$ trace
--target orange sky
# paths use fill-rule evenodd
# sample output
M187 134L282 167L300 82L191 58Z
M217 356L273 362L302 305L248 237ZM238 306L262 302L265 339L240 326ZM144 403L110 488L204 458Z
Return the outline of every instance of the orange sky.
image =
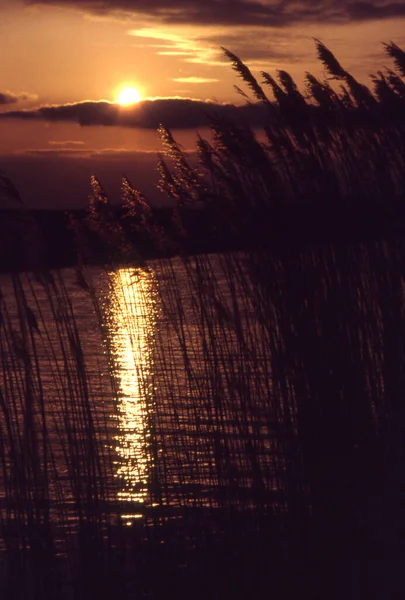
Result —
M0 112L19 111L43 106L104 100L115 101L121 87L128 85L138 88L144 98L177 97L235 103L242 101L232 87L239 82L220 51L220 45L227 47L245 61L258 76L261 69L273 74L278 67L288 70L301 86L307 70L322 76L322 67L316 60L312 37L318 37L334 52L345 68L367 84L369 74L389 63L380 42L392 40L405 47L405 6L386 1L358 2L328 0L281 2L277 0L205 0L89 0L0 0L0 49L1 65L0 98L9 99L0 104ZM0 120L0 165L11 167L12 175L24 181L26 156L34 156L45 167L51 156L53 160L87 160L89 171L95 168L90 158L96 152L139 151L156 150L160 145L154 130L124 127L83 127L73 122L42 119L28 121L15 114L13 119ZM181 135L187 147L193 147L195 127ZM17 157L21 157L19 174Z

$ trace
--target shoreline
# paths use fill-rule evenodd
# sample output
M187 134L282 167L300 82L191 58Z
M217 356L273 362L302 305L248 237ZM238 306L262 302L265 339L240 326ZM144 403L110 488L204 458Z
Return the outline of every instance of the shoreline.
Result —
M342 245L383 240L392 240L405 237L405 203L399 201L383 209L367 209L361 205L354 207L333 207L304 205L246 215L239 219L239 231L227 229L227 223L223 216L214 215L202 210L186 210L181 214L186 224L187 236L179 233L173 220L174 208L152 208L152 222L163 233L163 242L156 244L147 232L131 233L128 238L134 251L126 256L114 253L114 261L118 262L138 259L142 261L185 255L255 250L273 252L277 255L293 252L308 246L335 244ZM98 248L85 260L78 254L76 236L68 222L72 216L80 226L86 223L87 210L4 210L0 210L0 272L22 271L43 268L53 269L74 267L81 262L100 265L108 263L113 257L94 235ZM118 206L112 212L118 223L123 215Z

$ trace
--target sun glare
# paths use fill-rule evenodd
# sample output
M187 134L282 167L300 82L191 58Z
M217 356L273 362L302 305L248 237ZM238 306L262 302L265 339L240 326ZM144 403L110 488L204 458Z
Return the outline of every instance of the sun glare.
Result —
M122 106L126 106L137 103L141 100L141 96L140 92L136 88L130 87L126 87L120 91L117 98L117 102Z

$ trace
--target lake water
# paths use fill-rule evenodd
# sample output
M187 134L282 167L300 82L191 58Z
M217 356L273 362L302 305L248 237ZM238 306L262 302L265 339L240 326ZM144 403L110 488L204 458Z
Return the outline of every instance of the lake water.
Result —
M384 573L389 571L401 544L394 523L399 522L403 456L403 316L402 247L399 242L305 249L298 253L202 256L150 262L144 267L70 269L41 275L0 275L0 522L1 544L15 560L17 573L31 548L36 551L33 573L42 573L41 585L49 579L49 556L68 557L69 573L65 581L92 581L96 587L76 597L97 597L106 583L99 571L109 572L115 587L118 578L150 597L161 598L174 571L180 582L174 597L189 597L189 585L195 598L207 598L218 578L223 583L217 598L230 597L227 569L232 569L235 598L246 583L242 597L247 599L267 593L269 571L277 598L287 598L307 584L317 594L320 571L324 585L321 597L341 598L354 577L360 587L358 597L381 597L387 578L369 573L368 564L374 557L373 538L384 551ZM165 574L161 588L155 580L156 569ZM339 581L330 597L330 580ZM31 597L26 589L19 597Z
M49 497L54 521L72 527L88 503L101 500L111 513L131 526L135 519L145 519L159 509L177 517L183 507L212 508L231 505L243 508L256 505L257 495L270 504L277 489L277 472L284 468L272 439L268 397L270 386L270 356L266 355L260 323L252 320L253 310L247 294L242 295L229 271L242 263L213 258L153 262L146 268L86 269L86 281L73 269L51 274L53 279L38 281L33 275L3 276L1 283L4 336L1 347L3 371L4 453L2 496L8 502L16 467L30 485L14 480L14 493ZM239 331L248 319L249 327Z

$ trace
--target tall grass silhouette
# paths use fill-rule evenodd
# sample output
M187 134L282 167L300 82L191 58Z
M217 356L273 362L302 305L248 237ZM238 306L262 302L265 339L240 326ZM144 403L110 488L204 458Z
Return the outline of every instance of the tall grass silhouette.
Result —
M290 598L300 592L321 598L397 598L403 549L404 451L404 354L403 241L395 228L394 217L402 211L404 183L404 95L405 55L393 42L384 46L396 68L375 74L372 91L354 79L319 40L315 41L318 57L339 87L308 74L306 94L301 93L288 73L262 74L261 84L237 56L224 49L235 70L268 113L261 136L240 123L212 122L212 140L198 139L199 165L193 165L167 129L160 128L165 154L159 160L161 187L174 202L172 231L159 227L147 201L126 178L123 182L123 217L118 221L99 180L93 177L88 223L73 223L84 262L91 259L92 247L108 265L102 281L118 283L105 298L100 296L99 269L80 267L73 273L11 274L1 297L1 477L3 486L0 529L4 547L3 571L9 598L85 598L106 595L193 598ZM145 443L131 468L142 470L142 495L124 496L117 475L117 451L111 440L125 395L119 389L110 309L116 294L121 298L118 334L127 331L134 374L146 408L136 414L144 420ZM229 248L217 254L191 253L196 219L203 219L210 242ZM139 338L141 318L148 314L148 341ZM90 353L103 346L96 370ZM147 262L151 248L161 257Z

